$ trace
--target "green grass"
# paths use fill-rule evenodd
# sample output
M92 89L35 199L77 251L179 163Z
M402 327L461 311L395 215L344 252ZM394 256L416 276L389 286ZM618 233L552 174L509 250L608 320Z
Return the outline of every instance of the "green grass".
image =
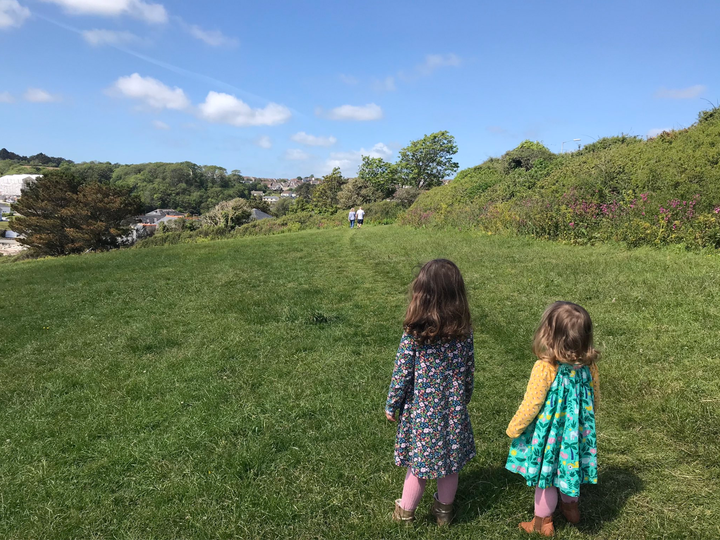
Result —
M603 400L598 414L600 485L583 488L580 529L558 524L562 538L716 538L720 536L719 450L720 362L720 258L665 250L627 250L612 246L580 247L467 233L416 230L392 226L297 233L25 262L0 267L3 295L0 373L0 539L456 538L521 539L516 522L531 516L532 490L503 468L509 442L503 431L520 401L533 360L528 350L532 332L546 304L560 298L586 306L596 323L596 342L604 353L601 366ZM382 413L407 296L407 287L417 264L441 255L457 261L468 284L476 330L476 391L470 407L479 454L460 475L457 524L447 531L437 530L425 517L432 489L424 496L418 525L405 530L389 521L393 500L399 496L404 472L392 464L394 430Z

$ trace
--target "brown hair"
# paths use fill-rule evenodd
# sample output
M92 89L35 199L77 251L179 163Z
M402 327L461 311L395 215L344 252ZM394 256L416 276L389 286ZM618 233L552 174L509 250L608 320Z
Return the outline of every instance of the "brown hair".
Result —
M558 301L549 306L543 314L540 324L536 330L533 342L533 352L540 360L555 364L559 363L591 365L597 358L599 353L593 348L593 324L587 311L579 305L570 302Z
M405 330L423 343L443 338L458 338L467 337L472 331L471 319L464 281L458 267L452 262L446 259L436 259L424 264L411 286L411 299L407 309L404 324Z

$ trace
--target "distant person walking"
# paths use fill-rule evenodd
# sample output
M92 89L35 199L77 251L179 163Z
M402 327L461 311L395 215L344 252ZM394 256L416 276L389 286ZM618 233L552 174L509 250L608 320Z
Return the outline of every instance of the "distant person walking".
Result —
M354 228L355 224L356 217L356 213L354 208L351 208L348 217L351 229Z
M401 499L395 500L394 521L409 522L415 520L415 511L423 494L427 479L437 479L437 489L431 509L438 525L448 525L452 518L452 507L458 485L458 473L475 454L475 445L468 410L474 384L474 350L470 312L463 279L457 266L449 260L437 259L425 264L412 284L412 297L406 313L403 336L398 350L385 409L387 419L394 422L399 420L395 446L395 464L407 468Z
M365 212L360 206L357 212L357 218L358 228L360 228L363 224Z

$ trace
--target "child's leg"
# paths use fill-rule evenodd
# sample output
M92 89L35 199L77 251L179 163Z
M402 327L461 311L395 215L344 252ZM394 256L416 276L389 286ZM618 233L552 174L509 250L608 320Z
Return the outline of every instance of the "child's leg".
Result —
M557 505L558 495L557 489L554 487L543 489L538 487L535 491L535 515L543 518L552 516Z
M571 497L567 495L566 495L561 492L560 495L562 502L567 504L570 503L578 502L579 498L580 497Z
M443 504L448 505L452 504L454 500L458 485L458 473L455 473L442 478L438 478L437 483L438 490L437 497L438 501Z
M404 510L413 511L416 509L424 492L426 481L425 479L418 478L414 475L412 473L410 468L408 468L404 484L400 505Z

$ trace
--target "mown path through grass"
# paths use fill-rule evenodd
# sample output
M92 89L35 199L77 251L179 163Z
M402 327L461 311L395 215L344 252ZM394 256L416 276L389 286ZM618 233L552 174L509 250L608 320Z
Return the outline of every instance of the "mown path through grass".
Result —
M198 539L215 538L523 538L514 528L531 510L532 490L502 468L509 443L503 432L522 395L532 361L528 343L543 308L556 298L576 301L588 308L596 323L597 343L602 350L603 403L598 414L601 484L587 489L581 503L585 521L579 530L560 526L565 538L711 538L720 536L718 432L720 315L720 258L665 251L625 250L610 246L577 248L527 240L390 227L319 231L31 262L0 267L3 296L0 379L0 538L49 538ZM405 305L407 287L416 264L441 255L457 261L466 278L476 325L477 389L471 408L479 455L461 474L458 523L449 531L438 531L424 519L409 531L388 522L393 500L398 494L404 473L392 465L393 428L384 419L382 410Z

